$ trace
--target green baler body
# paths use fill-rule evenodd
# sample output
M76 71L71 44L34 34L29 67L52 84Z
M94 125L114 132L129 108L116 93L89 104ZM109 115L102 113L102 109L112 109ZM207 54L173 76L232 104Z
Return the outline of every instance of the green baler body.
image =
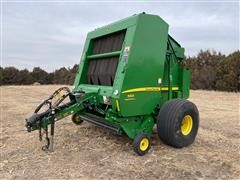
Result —
M78 70L74 84L74 88L73 92L83 92L87 94L92 94L93 98L91 102L96 105L101 113L101 118L107 122L118 127L118 133L124 132L131 138L133 138L140 132L151 134L157 113L163 103L174 98L188 98L189 94L189 86L190 78L188 70L183 67L182 62L184 55L184 50L168 33L169 25L158 16L141 13L92 31L87 36ZM96 116L100 116L96 110L88 110L87 113ZM118 48L114 46L114 42L118 41ZM81 108L81 113L85 114L85 109ZM101 44L108 43L108 45L98 45Z

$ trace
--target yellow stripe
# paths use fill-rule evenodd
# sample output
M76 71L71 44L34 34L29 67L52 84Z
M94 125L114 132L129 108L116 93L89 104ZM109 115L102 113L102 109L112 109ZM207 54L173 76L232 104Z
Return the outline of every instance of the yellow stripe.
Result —
M119 103L117 99L116 101L116 106L118 111L120 111Z
M162 91L168 91L168 87L160 87L162 88L158 87L145 87L143 88L136 88L123 91L122 93L126 93L141 92L147 92ZM179 88L177 87L172 87L172 90L179 90Z
M161 90L164 91L168 91L168 87L162 87Z
M160 87L146 87L142 88L136 88L127 90L122 92L122 93L126 93L139 92L155 91L160 91Z
M172 90L179 90L179 88L177 87L172 87Z

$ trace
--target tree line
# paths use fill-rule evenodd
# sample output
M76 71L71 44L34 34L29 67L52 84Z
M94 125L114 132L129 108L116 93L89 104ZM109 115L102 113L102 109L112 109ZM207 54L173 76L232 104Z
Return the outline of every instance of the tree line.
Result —
M191 88L194 89L220 90L221 91L240 91L240 52L239 50L232 53L227 56L220 53L220 52L205 50L207 51L201 51L197 55L197 56L185 58L185 64L189 69L191 73Z
M227 56L219 52L207 50L201 50L196 56L190 57L185 57L184 61L184 65L190 70L191 74L191 88L194 89L221 90L222 91L240 91L240 52L239 50L232 53ZM34 83L47 84L67 84L72 85L74 81L78 68L78 65L75 65L71 68L67 68L63 67L54 71L49 73L39 67L35 67L32 71L26 69L20 70L14 67L0 67L0 85L29 85Z
M63 67L54 71L49 73L39 67L34 67L32 71L31 72L26 69L22 70L18 70L17 68L13 67L0 67L0 77L1 75L0 85L30 85L35 83L44 84L63 84L68 85L73 84L78 68L78 65L75 65L71 68L67 68Z

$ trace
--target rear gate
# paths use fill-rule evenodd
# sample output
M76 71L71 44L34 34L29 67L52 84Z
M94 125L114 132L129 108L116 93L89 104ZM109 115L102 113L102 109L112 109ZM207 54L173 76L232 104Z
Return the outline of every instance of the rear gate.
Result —
M116 70L117 70L119 55L112 57L104 57L94 58L90 60L88 69L87 74L88 84L97 85L109 86L113 86ZM93 38L93 42L92 55L97 55L114 52L119 51L122 49L122 45L125 37L126 31L127 30L123 30L94 39Z

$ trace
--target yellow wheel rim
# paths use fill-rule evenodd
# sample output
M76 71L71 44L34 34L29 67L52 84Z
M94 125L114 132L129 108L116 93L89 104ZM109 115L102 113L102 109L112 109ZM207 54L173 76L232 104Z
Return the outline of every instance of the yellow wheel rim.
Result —
M147 138L143 138L140 143L140 150L143 151L147 150L147 149L149 145L149 140Z
M182 134L186 136L186 135L190 134L191 131L193 126L193 121L191 116L189 115L188 115L184 116L184 117L181 124L181 130Z

